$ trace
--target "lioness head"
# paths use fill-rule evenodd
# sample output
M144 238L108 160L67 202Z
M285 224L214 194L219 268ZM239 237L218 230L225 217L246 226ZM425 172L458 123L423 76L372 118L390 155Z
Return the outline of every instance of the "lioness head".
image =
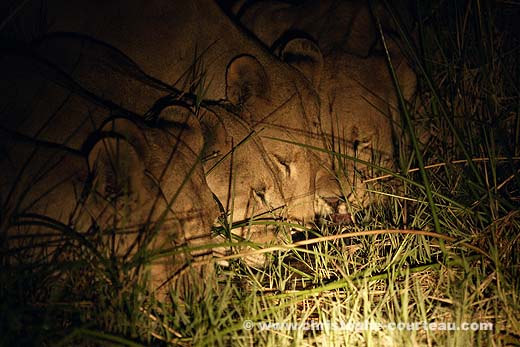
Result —
M403 136L401 127L400 110L397 88L399 88L405 100L410 100L416 89L416 75L389 37L387 44L390 48L388 58L385 51L374 51L369 57L360 57L341 51L335 51L324 57L320 56L320 51L313 41L306 38L296 38L288 41L279 51L281 58L311 76L318 83L321 102L320 121L323 144L331 153L339 153L342 157L332 156L324 159L324 169L317 173L317 199L344 196L357 207L364 206L368 203L364 180L380 174L378 167L393 168L394 143ZM294 46L307 46L314 47L312 60L293 53ZM390 69L394 69L397 79L393 79Z
M2 229L4 245L19 262L62 261L80 252L92 253L86 258L92 257L102 262L104 257L121 257L121 264L137 261L134 257L146 255L145 264L150 264L153 288L161 288L172 278L177 278L191 257L210 256L212 250L188 252L182 248L209 243L211 226L217 217L218 208L206 183L200 159L203 141L197 119L185 119L180 128L173 123L163 122L160 129L146 125L140 121L118 118L109 121L86 141L82 152L59 145L34 141L21 136L8 138L4 133L1 144L3 155L0 164L3 173L1 185ZM174 255L159 256L159 251ZM173 114L165 114L170 120Z
M396 89L400 88L405 100L409 100L415 91L416 77L400 50L395 34L398 27L381 2L375 1L369 4L361 1L309 1L293 4L275 0L263 1L240 2L232 10L239 20L283 60L303 72L317 87L320 98L320 123L324 141L323 147L346 156L341 159L333 156L324 160L323 170L317 174L317 195L325 198L343 195L360 207L367 203L363 180L377 173L373 165L391 168L395 142L403 135L400 127L399 104ZM398 87L391 75L388 60L390 60L399 82ZM384 33L388 54L382 44L380 27ZM398 10L396 4L393 10Z

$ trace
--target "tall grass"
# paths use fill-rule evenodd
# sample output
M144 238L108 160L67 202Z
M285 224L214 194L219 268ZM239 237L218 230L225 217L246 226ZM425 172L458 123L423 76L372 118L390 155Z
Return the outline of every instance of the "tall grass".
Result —
M403 45L418 74L421 88L417 103L405 105L411 122L402 126L414 137L428 140L411 148L403 145L400 156L401 170L371 182L371 193L387 196L351 216L355 223L337 226L327 224L311 228L273 221L267 223L288 238L288 244L264 245L229 238L232 226L225 222L216 232L227 236L225 246L246 250L226 258L227 265L214 264L216 271L205 280L179 283L166 301L158 301L146 292L147 272L133 271L143 264L133 263L134 269L116 265L113 270L122 281L117 288L107 281L101 266L79 249L67 263L56 264L60 274L66 273L67 281L59 281L57 269L49 265L8 268L3 258L0 282L1 330L0 341L3 345L170 346L432 346L440 345L513 346L520 345L520 261L519 162L520 158L519 41L506 26L509 11L519 11L518 5L475 1L417 2L420 23L415 32L416 38ZM492 323L491 330L392 329L381 325L392 323L410 324L415 322L440 323ZM253 267L242 260L253 252L266 258L266 267ZM294 329L258 325L269 323L308 324ZM391 180L401 182L402 190L396 190ZM404 26L400 26L403 35L409 34Z

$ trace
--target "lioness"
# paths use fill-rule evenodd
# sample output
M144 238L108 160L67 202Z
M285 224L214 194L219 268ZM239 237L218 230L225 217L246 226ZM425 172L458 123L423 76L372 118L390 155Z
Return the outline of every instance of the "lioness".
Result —
M317 86L321 102L320 122L324 136L326 148L366 162L391 168L395 142L402 137L398 98L396 88L400 88L405 100L410 100L415 91L416 76L399 49L398 41L389 31L395 27L381 3L375 2L372 8L365 1L305 1L295 4L279 1L264 1L238 2L232 10L243 25L253 32L283 60L305 72ZM367 203L362 181L370 175L370 168L353 160L339 161L333 158L325 166L334 171L320 174L317 184L317 194L326 197L340 194L330 182L336 179L340 181L342 194L361 207ZM378 35L373 13L377 16L386 32L385 42L388 54ZM390 61L399 81L394 81L391 75L387 57Z
M95 263L116 265L109 259L122 258L117 264L123 267L127 264L151 264L152 288L159 289L172 278L177 278L193 256L210 256L210 250L188 253L180 247L201 245L210 241L210 229L218 214L218 208L207 185L200 158L203 147L203 139L197 119L183 119L181 124L174 110L166 108L163 112L161 128L134 118L108 117L104 124L87 138L79 150L56 143L48 142L3 130L0 143L1 153L0 203L2 207L1 224L3 261L26 264L45 262L56 265L81 253L80 259L91 259ZM174 256L156 256L159 251L171 251ZM107 274L120 275L125 272L118 273L106 268ZM116 285L119 278L108 278Z

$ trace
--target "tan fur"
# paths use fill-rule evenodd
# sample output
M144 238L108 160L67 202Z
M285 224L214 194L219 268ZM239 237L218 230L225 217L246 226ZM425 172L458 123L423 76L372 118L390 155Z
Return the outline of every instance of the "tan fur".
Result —
M385 167L391 167L395 140L403 136L400 127L401 122L396 88L388 65L386 53L378 39L377 25L372 18L371 11L381 20L383 30L392 30L394 26L381 3L375 2L372 11L365 1L307 1L294 5L279 1L252 2L235 11L242 23L272 49L283 60L296 67L317 85L321 103L320 116L321 129L325 140L324 147L342 154ZM317 195L324 197L344 195L361 206L367 203L362 180L373 175L371 168L348 159L342 162L332 158L324 160L324 169L317 176ZM389 57L395 70L404 99L409 101L415 92L416 76L404 58L394 37L387 32L386 43L389 50ZM361 194L353 194L356 190Z

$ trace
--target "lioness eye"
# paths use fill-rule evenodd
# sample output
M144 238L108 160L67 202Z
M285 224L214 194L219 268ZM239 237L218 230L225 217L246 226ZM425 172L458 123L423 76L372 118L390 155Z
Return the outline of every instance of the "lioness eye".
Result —
M275 154L276 162L280 167L286 176L286 177L290 177L291 176L291 172L290 163L285 159L280 156L276 155Z
M265 200L265 190L254 190L255 195L262 200Z

